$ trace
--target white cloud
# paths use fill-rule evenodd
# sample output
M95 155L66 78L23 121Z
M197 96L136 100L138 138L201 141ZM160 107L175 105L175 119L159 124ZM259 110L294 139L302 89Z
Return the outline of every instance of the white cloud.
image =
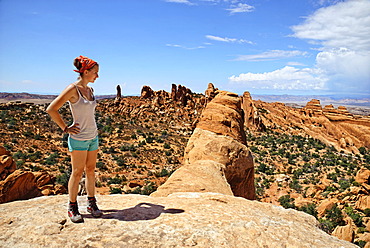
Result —
M244 73L237 76L234 75L228 78L231 83L243 84L243 86L249 88L253 89L268 90L321 90L325 89L325 85L326 79L321 76L321 72L317 70L313 70L308 68L303 69L299 69L288 66L283 68L272 72L258 73Z
M307 56L308 54L309 53L296 50L287 51L285 50L272 50L270 51L264 52L259 54L249 55L240 55L234 60L241 61L257 61L274 60L298 56Z
M166 46L180 48L188 50L202 49L206 47L203 46L191 47L187 47L182 45L174 44L166 44Z
M317 10L314 14L306 18L303 24L297 25L291 27L294 32L293 36L302 39L307 39L315 42L329 48L336 48L343 47L355 50L370 50L370 0L349 0L349 1L343 2Z
M187 0L165 0L166 2L179 3L190 5L194 5L195 4Z
M320 9L307 18L303 23L292 27L294 34L293 36L302 39L306 39L315 44L322 46L316 57L316 68L318 68L328 77L327 86L333 90L363 93L365 92L370 93L370 0L349 0L344 2L340 2L334 5Z
M351 91L364 92L370 93L370 51L366 52L359 52L344 48L334 48L329 50L323 51L319 53L316 58L316 66L322 70L330 79L328 82L328 86L335 89L339 90L343 90L350 89Z
M224 37L224 38L216 36L210 35L206 35L206 38L211 40L224 42L233 43L243 43L254 44L253 42L246 40L242 39L230 38Z
M289 62L287 67L270 72L260 73L244 73L237 76L234 75L228 78L231 83L238 83L253 89L286 90L327 90L333 92L359 93L370 94L370 0L349 0L342 2L334 0L322 0L319 4L326 4L335 3L335 5L321 8L306 18L303 23L292 27L294 37L307 40L312 44L319 45L320 49L314 48L317 52L315 65L311 68L306 68L300 69L293 66L303 66L294 62ZM235 60L260 61L299 56L306 56L307 53L295 50L291 51L272 50L260 54L250 55L241 55Z
M248 12L252 12L254 9L254 7L250 5L243 3L239 3L236 5L231 5L229 9L226 10L230 11L230 14L241 13Z
M288 62L287 65L290 66L306 66L306 65L299 62L298 62L290 61L292 62Z

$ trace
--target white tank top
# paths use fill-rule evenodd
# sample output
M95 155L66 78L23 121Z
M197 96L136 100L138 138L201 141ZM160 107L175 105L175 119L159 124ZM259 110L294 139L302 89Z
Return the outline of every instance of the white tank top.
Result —
M79 97L78 102L72 103L68 100L69 104L72 114L74 123L79 123L80 133L76 134L70 134L70 137L77 140L89 140L95 138L98 134L97 126L95 120L95 108L97 104L94 96L92 91L93 100L91 101L84 98L80 92L77 86L75 84Z

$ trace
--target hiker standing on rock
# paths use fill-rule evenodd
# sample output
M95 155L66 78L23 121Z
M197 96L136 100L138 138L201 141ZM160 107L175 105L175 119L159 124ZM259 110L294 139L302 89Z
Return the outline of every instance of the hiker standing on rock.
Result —
M74 71L80 75L77 81L67 86L65 90L55 99L51 103L46 110L53 120L64 132L69 134L68 139L68 148L71 153L72 171L69 181L68 186L69 199L68 214L73 223L83 222L83 218L79 212L77 202L77 197L80 180L84 171L86 176L86 188L88 196L87 211L95 217L101 217L102 213L97 206L95 195L95 172L98 149L98 132L95 120L95 114L96 100L93 93L93 89L87 85L95 82L98 77L99 66L97 62L81 55L74 60L74 66L78 69ZM58 111L66 102L68 102L73 116L73 125L67 126Z

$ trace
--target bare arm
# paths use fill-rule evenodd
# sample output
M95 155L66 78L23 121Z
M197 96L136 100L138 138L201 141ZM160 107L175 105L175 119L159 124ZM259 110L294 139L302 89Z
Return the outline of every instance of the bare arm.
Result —
M59 113L59 109L63 106L65 102L70 101L76 100L76 90L74 86L73 85L69 85L59 96L52 101L46 110L49 115L50 115L52 119L60 128L68 133L78 134L80 131L78 127L78 123L76 123L68 128L67 126Z

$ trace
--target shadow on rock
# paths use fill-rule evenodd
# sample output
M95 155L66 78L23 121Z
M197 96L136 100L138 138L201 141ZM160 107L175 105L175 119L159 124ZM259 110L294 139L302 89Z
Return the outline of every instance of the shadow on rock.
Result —
M104 219L117 219L123 221L133 221L146 220L150 220L158 218L162 214L177 214L185 212L183 209L175 209L171 208L167 209L163 206L150 203L139 203L134 207L126 209L120 210L113 209L107 210L101 210L105 214L101 217ZM86 218L92 218L91 214L83 217Z

